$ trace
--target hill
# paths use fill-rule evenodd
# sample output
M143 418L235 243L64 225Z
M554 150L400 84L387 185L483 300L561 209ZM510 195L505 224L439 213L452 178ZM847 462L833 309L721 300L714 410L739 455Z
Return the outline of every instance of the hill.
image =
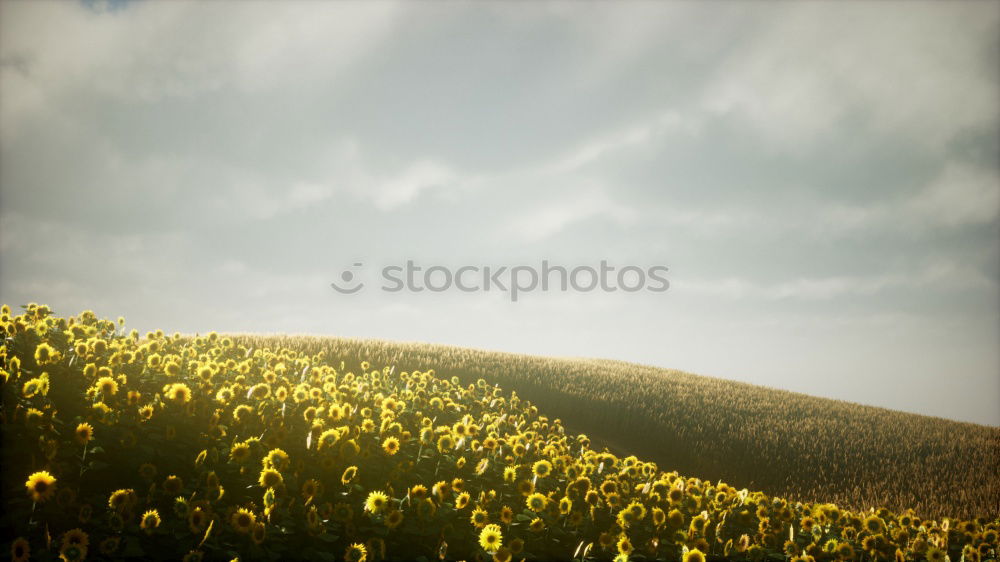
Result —
M926 516L957 515L967 517L995 514L1000 506L1000 429L811 396L671 370L609 360L541 357L428 344L302 336L238 336L237 341L256 346L291 346L311 353L322 350L333 356L361 356L398 365L404 370L432 365L443 376L457 376L466 383L480 379L512 389L567 425L614 450L635 454L673 470L803 501L832 501L858 510L880 505L897 510L911 508Z

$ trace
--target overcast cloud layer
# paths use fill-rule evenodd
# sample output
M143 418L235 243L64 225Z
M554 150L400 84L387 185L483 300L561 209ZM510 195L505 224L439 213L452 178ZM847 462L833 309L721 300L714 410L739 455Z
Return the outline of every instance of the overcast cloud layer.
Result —
M0 295L8 303L47 302L64 314L90 308L144 330L302 332L426 341L530 353L618 358L937 416L1000 425L1000 176L998 132L1000 3L691 4L225 3L143 2L114 5L3 2L0 12ZM610 263L669 266L667 294L530 294L514 304L502 294L336 294L328 284L356 260L374 267L410 259L426 264Z

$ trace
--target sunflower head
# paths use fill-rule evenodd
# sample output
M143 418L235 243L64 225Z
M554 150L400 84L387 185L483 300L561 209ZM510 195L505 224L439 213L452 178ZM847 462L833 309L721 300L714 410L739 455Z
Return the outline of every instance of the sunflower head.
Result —
M540 513L544 510L547 503L547 496L536 492L529 495L526 499L526 505L528 509L536 513Z
M246 534L250 532L256 520L255 513L244 508L240 508L231 515L230 521L233 528L238 532L242 534Z
M354 543L347 547L344 556L346 562L364 562L367 558L367 551L364 545L359 543Z
M399 450L400 446L399 440L395 437L389 437L384 440L382 444L382 448L386 454L391 456L396 454Z
M385 525L390 529L394 529L400 525L403 521L404 517L401 511L394 509L388 513L384 521Z
M696 548L688 550L683 557L683 562L706 562L706 558L704 553L700 550Z
M266 526L263 522L257 521L253 526L250 533L253 542L258 545L262 544L266 538Z
M92 440L94 432L94 429L92 425L88 423L80 423L75 430L75 436L77 441L81 444L85 444Z
M140 521L140 528L148 534L150 534L160 525L161 521L160 515L156 509L145 511Z
M493 554L497 552L502 545L502 536L500 527L494 524L484 525L479 536L479 544L488 553Z
M260 473L258 481L261 487L266 488L279 488L283 482L283 478L280 472L272 468L264 468Z
M46 471L39 471L30 475L25 484L28 494L34 502L42 503L48 500L55 494L56 488L56 478Z
M64 533L62 541L62 545L78 545L86 547L89 546L89 535L81 529L76 528Z
M387 495L378 491L372 491L368 496L365 502L365 510L373 514L380 513L387 509L389 503L389 499Z

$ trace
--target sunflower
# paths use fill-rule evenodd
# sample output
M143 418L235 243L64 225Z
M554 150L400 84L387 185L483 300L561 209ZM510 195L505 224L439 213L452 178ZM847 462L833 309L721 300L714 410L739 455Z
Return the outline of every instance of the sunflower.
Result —
M113 396L118 393L119 387L118 382L113 378L109 376L105 376L97 379L95 386L99 392L106 396Z
M163 487L164 491L170 495L175 496L180 493L184 486L183 481L179 476L174 475L170 475L164 480Z
M505 505L501 508L500 515L500 519L504 524L509 525L512 523L514 515L512 509Z
M348 466L344 471L341 478L342 485L347 485L353 480L356 475L358 470L358 466Z
M679 504L683 500L684 496L684 492L678 488L674 487L668 492L667 497L668 501L672 504Z
M389 437L384 440L382 444L382 448L385 452L387 454L391 456L396 454L399 450L400 446L399 441L396 437Z
M160 525L161 521L160 515L156 509L152 509L145 512L142 516L140 524L140 528L148 534L150 534Z
M564 497L560 499L558 506L561 515L565 515L569 514L572 509L572 500L568 497Z
M443 434L438 440L437 444L437 448L440 453L445 453L451 451L455 446L455 442L450 434Z
M279 471L285 470L288 466L290 462L289 455L283 450L279 448L275 448L268 453L262 461L265 467L273 468Z
M254 513L244 508L240 508L232 514L230 518L230 522L233 528L238 532L242 534L246 534L249 533L256 520Z
M262 522L256 522L253 526L251 533L251 538L254 543L255 544L259 545L263 543L266 537L266 525Z
M34 502L42 503L48 500L55 494L57 479L46 471L39 471L30 475L25 484L28 494Z
M617 543L617 547L619 554L627 555L631 554L634 548L627 536L622 535ZM689 562L686 559L685 562Z
M404 517L401 511L393 509L395 510L391 510L385 518L384 523L389 529L394 529L400 525L403 521Z
M853 559L855 555L854 550L850 543L846 542L842 542L837 545L835 550L836 554L842 559L847 560Z
M545 529L545 524L541 518L535 517L529 524L529 528L532 532L539 533Z
M455 502L455 509L463 509L468 506L471 498L470 494L467 492L463 492L456 497Z
M365 502L365 510L373 514L379 513L386 509L390 500L387 495L379 491L374 491L370 492Z
M862 538L862 548L863 550L871 553L875 551L878 547L882 535L870 535Z
M315 497L321 495L322 489L322 484L318 481L314 479L309 479L304 482L301 491L303 498L307 500Z
M24 383L22 387L22 394L27 398L31 398L39 394L46 396L49 388L48 375L44 373L39 377L33 378Z
M421 484L417 484L410 488L409 493L410 497L414 499L420 500L426 497L428 492L427 487Z
M484 525L479 536L479 544L485 551L491 554L496 553L500 548L502 544L502 536L500 527L494 524Z
M539 478L544 478L551 474L552 469L552 465L549 461L545 460L538 460L532 467L532 471L535 476Z
M510 562L513 557L513 553L510 548L501 546L494 554L493 557L494 562Z
M503 477L504 481L508 483L514 483L517 478L517 466L509 466L504 468Z
M644 519L646 515L646 510L642 503L633 501L625 508L630 514L632 516L633 520L638 521Z
M233 445L230 450L230 460L239 464L245 463L250 458L250 446L246 443L241 442Z
M144 480L151 481L157 474L157 470L156 466L150 463L144 463L140 465L138 470L139 474Z
M90 504L85 504L80 507L78 514L78 520L82 523L87 523L90 519L94 510Z
M89 535L81 529L76 528L66 532L63 536L62 541L62 546L71 545L76 545L85 547L89 546Z
M249 395L258 400L262 400L266 399L270 396L271 392L270 385L263 383L252 386L249 392Z
M118 549L120 544L120 537L108 537L101 541L99 548L100 553L108 557L114 556Z
M346 562L364 562L367 558L367 551L364 545L355 542L346 548L344 556Z
M188 515L189 528L193 534L199 534L204 531L210 519L208 515L202 507L195 507Z
M75 430L75 436L77 441L81 444L85 444L92 440L94 432L93 426L88 423L80 423Z
M37 346L34 354L34 358L38 365L45 365L54 362L58 360L59 354L50 344L42 342Z
M528 509L536 513L540 513L544 510L548 500L545 495L536 492L529 495L526 499L526 505Z
M341 502L333 506L332 514L332 518L336 521L343 523L350 521L353 517L353 510L349 504Z
M866 531L873 535L881 534L885 528L885 524L883 520L876 515L872 515L864 520L863 527Z
M926 558L928 562L944 562L947 558L947 557L944 551L938 548L934 547L930 547L926 553Z
M167 398L173 402L179 404L185 404L191 399L192 393L189 387L183 383L174 383L168 387L166 394Z
M470 515L470 521L473 526L477 528L483 528L489 522L488 513L480 507L476 507Z
M277 488L283 484L283 478L280 472L271 468L265 468L260 473L258 481L261 487L266 488Z
M700 550L696 548L688 550L683 557L683 562L706 562L706 558L704 553Z

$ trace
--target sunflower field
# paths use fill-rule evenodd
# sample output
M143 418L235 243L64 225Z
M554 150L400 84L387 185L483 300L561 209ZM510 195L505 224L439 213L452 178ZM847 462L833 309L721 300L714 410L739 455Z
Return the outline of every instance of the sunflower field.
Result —
M363 357L334 356L293 346L250 345L244 339L214 334L191 337L130 331L89 311L70 317L56 317L45 305L29 305L16 315L5 304L0 315L5 340L0 354L2 443L3 536L12 559L317 560L657 560L704 562L709 559L825 561L872 560L977 562L997 558L999 520L995 518L924 517L912 510L891 510L875 506L853 511L830 503L796 502L676 472L639 458L595 450L586 435L574 434L530 402L481 378L470 382L438 375L432 365L404 370Z
M1000 429L825 398L627 362L598 359L544 357L432 344L330 337L234 334L234 341L252 347L290 347L309 354L322 353L338 357L361 357L407 371L432 365L441 376L457 376L466 385L480 379L517 392L549 416L562 418L567 429L588 435L596 448L606 447L622 455L632 454L679 472L808 503L829 502L857 511L880 505L897 512L912 509L926 517L959 517L968 519L1000 513Z

